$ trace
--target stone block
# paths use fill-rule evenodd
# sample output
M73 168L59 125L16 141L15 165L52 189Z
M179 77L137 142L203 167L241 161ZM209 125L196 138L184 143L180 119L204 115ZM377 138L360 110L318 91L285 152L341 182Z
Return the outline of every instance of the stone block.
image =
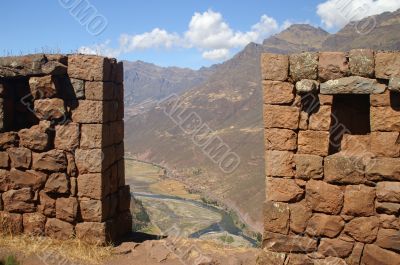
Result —
M264 136L265 146L267 150L271 150L290 151L295 150L297 147L297 135L295 131L284 129L278 129L273 128L269 129L264 130Z
M376 240L379 227L379 220L376 216L373 216L369 217L358 217L353 219L347 223L345 227L344 232L349 235L356 240L360 242L367 243L371 243L375 241Z
M57 98L54 98L50 99L38 99L34 101L34 109L36 117L40 119L41 120L56 120L61 119L66 120L66 112L64 102L62 99Z
M375 59L375 74L376 78L385 79L389 79L392 77L399 77L400 75L400 53L396 52L376 52Z
M389 157L399 157L400 155L399 132L372 132L370 135L371 152L376 156Z
M124 121L120 120L122 121L116 121L109 124L109 133L112 134L113 142L114 144L118 144L124 141Z
M104 171L105 169L104 165L105 154L104 154L102 149L76 149L75 154L75 162L80 174L95 173L100 173Z
M109 121L107 111L105 102L101 101L85 100L78 100L76 105L78 105L73 109L72 110L72 119L74 122L81 123L104 123Z
M298 134L298 153L301 154L309 154L313 155L326 156L328 155L329 147L329 132L323 131L313 131L309 130L307 131L300 131Z
M31 213L36 211L36 208L33 202L33 200L34 194L30 188L22 188L24 189L14 190L10 190L2 194L2 198L4 205L4 211L15 213Z
M265 170L266 176L287 177L293 177L294 175L294 169L293 156L294 156L292 152L284 151L269 151L269 150L265 152Z
M361 261L361 264L385 265L399 265L400 263L400 254L380 248L380 247L372 244L368 244L366 245L365 245Z
M373 50L369 49L354 49L356 50L351 50L349 53L349 63L350 71L352 75L367 77L374 77L375 67L375 55Z
M109 208L109 200L96 200L85 198L81 198L79 202L81 214L82 218L84 222L102 222L106 220L107 220L109 213L110 209Z
M10 160L9 156L7 152L0 152L0 168L8 168L10 164Z
M380 202L385 202L400 203L400 182L378 182L376 188L376 192L377 200Z
M131 199L130 186L128 185L124 185L126 186L121 187L118 192L118 211L121 212L127 211L130 209Z
M53 150L43 153L33 153L33 157L32 168L36 170L43 170L47 171L58 172L66 170L67 166L67 161L66 156L64 152L60 150Z
M66 123L68 124L61 125L57 125L55 128L55 136L54 145L56 149L64 150L68 151L72 151L79 147L79 143L80 131L79 124L75 123Z
M56 216L56 200L47 195L45 191L40 191L39 194L39 199L40 203L37 208L38 208L38 212L41 213L46 216L52 218Z
M58 198L56 201L56 218L67 222L72 223L76 220L78 212L78 201L76 198L70 197L68 198Z
M296 170L295 177L301 179L305 180L314 179L321 179L323 175L323 158L319 156L313 155L300 154L296 154L295 156L294 154L294 161L296 166Z
M105 245L109 243L110 237L110 226L109 224L105 222L101 223L95 222L84 222L82 223L78 223L76 226L76 237L84 242L91 244L98 245Z
M2 150L6 150L7 148L14 147L18 145L18 134L14 132L3 132L5 133L0 133L0 149Z
M268 201L264 205L264 227L265 231L270 232L284 234L288 234L289 230L289 222L290 212L288 204L276 202Z
M400 220L394 215L379 214L378 217L379 217L380 225L381 228L390 229L395 229L400 230Z
M299 108L295 107L287 106L264 105L264 122L266 128L279 128L290 129L294 130L298 129L299 123L299 118L300 112Z
M86 82L85 85L85 96L86 100L95 100L100 101L113 100L114 98L114 87L115 87L114 83L110 82Z
M11 167L16 168L27 169L30 167L32 159L32 154L31 150L28 149L23 147L19 147L19 148L14 147L12 148L7 149L7 152L10 158L11 162Z
M289 204L290 212L290 230L295 233L299 234L304 233L307 226L307 224L309 220L312 216L312 211L310 207L303 200L302 202Z
M0 211L0 223L2 224L0 227L0 233L5 234L17 235L22 233L23 231L23 218L21 214L5 212L6 211Z
M337 79L347 76L349 73L349 67L345 52L319 52L319 61L318 66L319 78L321 81L325 81Z
M23 129L18 132L19 137L20 141L20 146L22 146L30 149L34 151L45 151L49 148L50 140L48 132L48 128L49 128L45 123L41 123L41 124L30 127L32 128L27 129Z
M383 84L378 83L376 79L372 79L356 76L352 76L333 80L330 80L324 83L321 83L320 88L320 93L323 94L333 95L336 94L380 94L385 92L386 86Z
M309 123L308 128L309 130L324 131L329 131L331 124L331 106L320 106L318 110L318 112L314 113L311 114L309 118Z
M399 181L400 179L400 158L388 158L380 157L371 160L367 162L366 169L366 176L369 180L376 181L384 179L388 180L392 180Z
M277 178L267 178L266 189L267 199L268 201L283 202L294 202L298 201L302 198L304 194L304 190L296 184L295 180L291 179Z
M74 234L74 226L71 224L67 222L58 219L52 218L48 218L45 227L45 234L51 238L53 238L59 240L67 240L73 238Z
M93 174L83 174L79 176L77 180L78 182L78 195L79 197L83 197L100 200L106 197L110 192L110 179L106 176L104 174L104 176L100 173L97 173Z
M112 133L111 135L110 125L108 124L82 124L81 129L82 133L81 134L80 144L80 148L85 149L90 149L101 148L109 145L112 144L112 139L114 135Z
M289 253L293 252L300 253L306 253L316 251L317 247L317 241L313 239L296 235L285 235L273 233L267 233L264 235L263 248L275 252L284 252Z
M23 214L23 223L24 233L27 234L37 236L43 236L45 232L46 217L40 213L27 213Z
M267 53L263 53L261 56L261 67L262 79L265 80L281 81L285 81L288 79L289 69L289 58L287 55L283 55Z
M400 212L400 204L396 203L382 202L376 202L375 206L378 213L381 213L391 215L398 215Z
M364 174L365 172L364 165L363 156L358 157L356 156L348 156L338 153L333 155L326 157L324 163L324 174L325 178L324 180L330 183L341 184L361 184L365 182Z
M67 175L71 177L77 177L78 175L78 170L76 166L75 159L75 158L74 154L70 153L71 152L66 152L67 164Z
M388 87L390 91L397 92L397 93L400 92L400 77L392 77L389 81L389 85Z
M377 239L376 243L379 247L387 249L396 251L400 251L400 234L398 230L390 229L379 229L377 236Z
M263 97L265 105L266 104L288 104L293 102L294 98L294 85L288 82L272 81L263 81L263 93L264 97Z
M318 248L318 253L319 253L325 256L330 256L344 258L348 257L352 252L354 244L354 242L350 241L343 240L342 238L336 238L332 239L326 238L322 238Z
M67 175L64 173L54 173L49 176L49 177L45 185L44 190L47 193L61 194L65 194L69 192L69 181Z
M356 216L371 216L375 214L375 189L364 185L358 185L352 186L350 185L345 188L343 213L347 215Z
M361 157L365 156L363 154L369 153L371 149L371 139L370 135L354 135L344 134L341 143L341 154L346 157Z
M391 106L391 97L390 92L389 90L385 90L385 92L380 94L371 94L370 97L370 105L374 107L387 107Z
M90 55L81 55L75 54L68 56L68 73L69 77L74 78L90 81L112 81L112 66L115 60L98 56Z
M344 199L344 195L343 191L340 187L333 185L327 183L322 181L309 180L306 186L306 199L309 204L314 211L330 214L339 214L342 208Z
M314 80L306 79L302 79L304 80L297 81L295 86L296 88L296 92L297 94L301 94L314 93L319 91L319 82L318 82Z
M47 179L47 174L45 173L32 170L23 171L16 169L11 169L9 173L9 187L12 189L30 188L34 191L37 191L41 189L44 185Z
M343 229L345 225L345 222L342 217L323 214L315 214L309 219L306 231L307 234L314 237L322 237L320 236L326 237L333 238L340 234Z
M54 79L53 76L47 75L49 76L37 77L31 77L29 80L29 85L31 94L34 99L52 98L56 96L57 92Z
M290 66L290 75L294 81L298 81L304 79L309 79L313 80L317 79L318 75L318 53L310 52L303 52L305 53L294 54L289 56Z

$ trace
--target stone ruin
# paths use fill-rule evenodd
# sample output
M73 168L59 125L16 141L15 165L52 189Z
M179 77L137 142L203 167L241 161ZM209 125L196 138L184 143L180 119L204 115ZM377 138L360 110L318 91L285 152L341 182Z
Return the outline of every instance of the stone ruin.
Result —
M62 240L74 237L90 243L103 244L117 239L131 230L130 199L130 189L125 184L124 170L123 75L123 65L115 60L97 56L75 55L46 55L41 54L18 57L8 57L0 58L0 229L2 233L43 235Z
M291 55L263 54L261 59L264 96L265 151L266 173L265 231L263 241L263 264L370 264L389 265L400 264L400 79L400 52L375 52L371 50L353 50L348 53L337 52L304 53Z

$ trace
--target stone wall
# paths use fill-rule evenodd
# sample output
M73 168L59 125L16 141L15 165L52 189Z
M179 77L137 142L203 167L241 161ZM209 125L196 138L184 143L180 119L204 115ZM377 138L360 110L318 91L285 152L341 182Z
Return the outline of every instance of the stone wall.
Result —
M103 244L116 239L131 230L131 216L129 211L130 197L129 186L125 186L124 169L123 78L123 66L114 59L95 56L75 55L46 55L41 54L19 57L0 57L0 231L4 233L44 235L63 240L74 236L87 242Z
M262 73L264 97L265 151L266 175L265 230L263 242L266 264L400 264L400 94L400 52L375 52L371 50L354 50L348 53L336 52L304 53L292 55L262 54Z

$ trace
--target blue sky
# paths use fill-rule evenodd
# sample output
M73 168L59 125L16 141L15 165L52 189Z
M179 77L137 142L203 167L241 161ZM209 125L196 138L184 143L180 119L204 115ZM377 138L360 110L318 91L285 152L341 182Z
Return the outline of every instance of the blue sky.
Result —
M229 58L251 41L260 42L265 38L280 31L292 23L307 22L333 32L355 17L348 17L360 6L367 7L355 18L361 18L378 12L395 10L400 7L400 1L386 0L309 0L305 1L293 0L250 0L244 1L212 0L130 0L113 1L107 0L47 0L35 1L10 0L1 2L3 24L0 45L1 55L27 53L46 51L59 51L65 53L77 51L107 55L126 60L142 60L164 66L176 66L196 68L224 61ZM89 6L88 17L80 16L78 11L82 11ZM351 7L346 6L346 11L340 4L344 1L351 2Z

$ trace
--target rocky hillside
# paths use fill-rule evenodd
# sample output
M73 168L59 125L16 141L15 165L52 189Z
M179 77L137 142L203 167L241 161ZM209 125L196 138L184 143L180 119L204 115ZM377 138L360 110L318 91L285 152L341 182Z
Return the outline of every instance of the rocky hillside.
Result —
M201 118L213 131L213 135L218 135L235 152L239 155L241 162L238 168L232 174L225 174L192 141L190 135L187 135L157 107L153 107L140 115L126 117L126 148L140 158L164 165L172 170L176 170L178 175L194 189L202 191L209 197L219 200L239 213L243 219L255 229L261 232L262 226L262 203L265 197L264 159L262 123L262 95L259 64L259 57L262 52L289 53L305 51L349 49L353 46L342 46L347 42L352 43L358 40L360 44L365 37L350 29L352 25L347 26L337 34L331 35L321 29L306 25L293 25L284 31L265 40L262 45L251 43L246 48L231 59L222 64L213 67L210 76L204 81L187 90L183 90L181 97L182 104L180 108L197 113ZM399 47L400 35L399 12L376 15L377 27L373 31L374 37L364 44L370 47L382 47L386 49L395 49ZM390 36L385 32L390 29ZM339 41L344 36L344 42ZM130 75L125 75L128 80ZM201 69L206 71L211 69Z

